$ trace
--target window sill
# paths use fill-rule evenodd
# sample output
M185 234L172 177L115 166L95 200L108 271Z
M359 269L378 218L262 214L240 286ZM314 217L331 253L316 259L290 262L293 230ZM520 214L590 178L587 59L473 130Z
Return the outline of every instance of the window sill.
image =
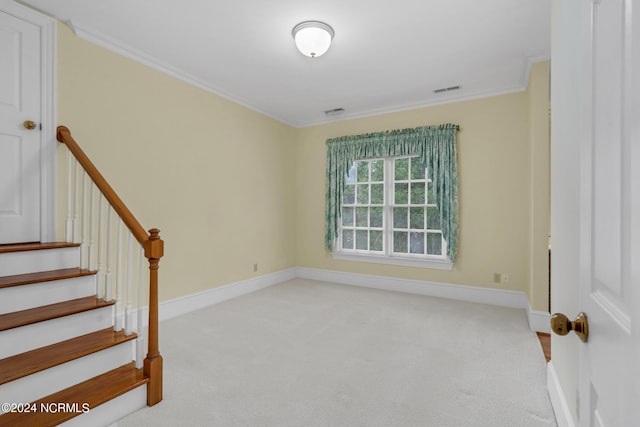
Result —
M383 264L404 266L434 269L451 271L453 267L453 263L448 259L416 259L396 257L379 256L364 254L356 254L337 252L333 252L333 258L337 260L363 262Z

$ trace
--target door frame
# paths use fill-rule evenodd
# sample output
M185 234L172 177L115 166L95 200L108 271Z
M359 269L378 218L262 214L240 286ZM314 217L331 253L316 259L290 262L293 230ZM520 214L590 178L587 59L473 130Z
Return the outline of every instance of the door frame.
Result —
M12 0L0 0L0 10L11 15L40 27L41 59L41 122L42 128L40 135L40 241L45 242L56 241L56 181L57 172L56 153L57 149L56 130L57 113L56 108L56 46L57 42L56 33L57 24L56 20L37 11L17 3Z

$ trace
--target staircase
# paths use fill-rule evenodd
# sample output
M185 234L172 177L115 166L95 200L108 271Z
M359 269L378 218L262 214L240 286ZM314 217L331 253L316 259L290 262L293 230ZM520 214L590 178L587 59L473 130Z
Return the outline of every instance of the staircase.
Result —
M68 147L68 177L66 243L27 243L0 245L0 426L106 426L147 405L151 406L162 400L162 360L158 348L158 262L163 253L163 243L156 229L145 231L73 139L68 128L58 127L58 140ZM148 278L145 285L143 268L146 257L149 265ZM138 267L138 280L133 279L136 263ZM140 246L135 250L134 238ZM148 311L148 320L142 316Z
M68 421L65 425L108 425L146 405L146 380L141 369L137 369L132 359L136 335L113 330L113 302L96 299L96 273L78 268L80 256L79 244L25 244L0 246L0 403L15 403L14 407L1 407L0 426L52 426Z

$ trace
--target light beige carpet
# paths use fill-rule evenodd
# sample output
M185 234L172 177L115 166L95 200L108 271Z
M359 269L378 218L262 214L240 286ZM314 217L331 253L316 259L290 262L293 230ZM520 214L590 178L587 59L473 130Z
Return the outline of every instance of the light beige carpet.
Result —
M529 329L524 311L493 306L296 279L161 323L160 347L165 366L164 401L151 408L146 408L119 422L119 427L168 426L355 426L516 427L556 425L545 384L545 360L535 334Z

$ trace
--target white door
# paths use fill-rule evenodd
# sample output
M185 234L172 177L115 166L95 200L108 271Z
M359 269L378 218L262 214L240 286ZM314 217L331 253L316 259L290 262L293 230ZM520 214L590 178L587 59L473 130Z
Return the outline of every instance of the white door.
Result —
M41 120L41 97L40 30L38 26L15 17L0 10L0 244L7 243L40 241L40 206L41 162L40 158L41 144L40 126ZM36 124L35 129L26 129L25 124L26 120Z
M583 74L581 85L582 98L574 101L580 112L580 308L588 315L590 335L587 343L580 347L579 426L631 427L640 425L640 368L640 335L637 330L640 325L640 149L640 36L640 12L631 6L634 0L581 0Z

